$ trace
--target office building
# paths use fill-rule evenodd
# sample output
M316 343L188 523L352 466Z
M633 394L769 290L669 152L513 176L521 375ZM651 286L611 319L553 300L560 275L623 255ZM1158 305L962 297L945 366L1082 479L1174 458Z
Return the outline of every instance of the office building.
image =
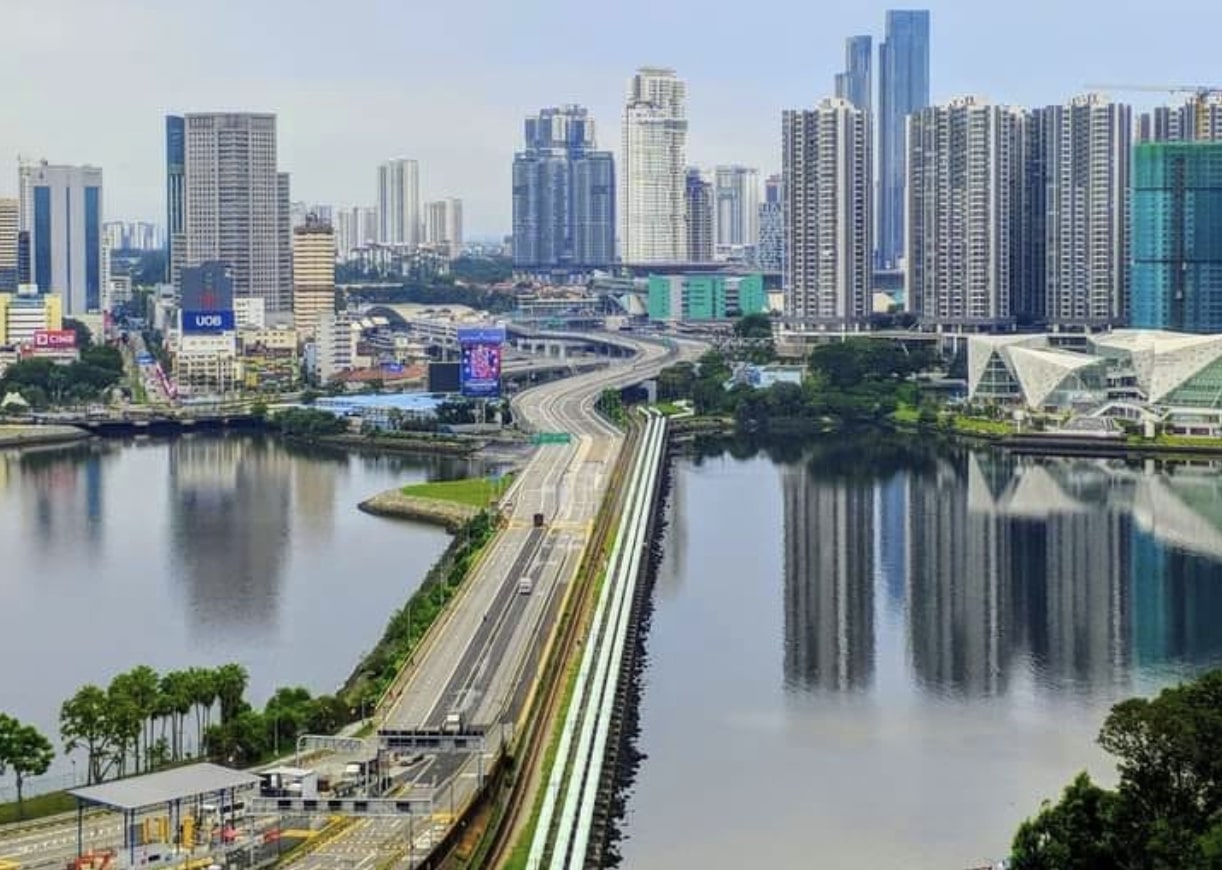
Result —
M872 112L872 62L873 46L872 37L868 35L857 35L845 40L845 70L835 76L835 96L844 99L868 114Z
M1134 149L1132 204L1132 325L1137 328L1162 329L1198 333L1222 333L1222 142L1190 142L1142 143Z
M897 268L906 248L905 224L906 140L906 120L910 114L928 106L930 98L930 12L923 10L889 10L886 17L886 38L880 47L879 66L879 218L878 259L881 266L888 269Z
M359 326L354 324L346 312L340 312L320 317L318 322L312 373L316 383L325 384L330 382L339 374L352 368L356 354L356 340L359 335Z
M730 258L757 244L758 236L759 179L757 169L740 166L717 166L714 171L714 217L715 251L717 258Z
M663 322L715 320L767 312L767 301L762 275L685 274L681 275L650 275L648 284L647 311L651 320Z
M178 268L210 262L223 262L229 264L237 296L262 298L269 313L291 312L291 254L289 232L289 191L287 174L277 172L276 116L268 113L195 113L182 116L184 155L182 176L183 256L174 253L174 164L167 165L167 178L170 200L171 256L180 262ZM178 125L175 118L167 119L167 153L172 155Z
M380 225L378 240L383 245L402 245L414 248L420 244L421 218L419 191L419 168L416 160L404 158L396 158L383 163L378 170L378 210Z
M0 291L14 291L18 284L19 199L14 198L0 197Z
M686 258L688 262L712 262L714 253L714 221L713 186L698 168L689 168L686 173L685 188Z
M42 161L37 163L22 162L19 167L21 198L20 211L20 230L27 232L30 263L30 283L37 285L41 293L58 293L63 301L64 313L71 316L100 311L102 292L108 278L104 269L102 223L102 170L96 167L52 165Z
M425 243L445 252L451 259L456 258L461 253L463 241L462 222L462 199L448 198L425 204Z
M313 215L308 215L304 223L293 231L293 278L294 282L293 303L294 327L300 337L314 337L320 317L334 312L336 299L335 280L335 236L331 226Z
M513 169L513 254L515 269L542 274L582 272L609 266L615 258L616 187L614 161L610 152L597 150L594 122L585 107L570 105L544 109L524 121L524 150L515 154Z
M685 85L671 69L641 67L632 78L623 114L620 213L620 238L624 263L637 264L674 262L684 260L687 250L687 229L684 216L685 198L687 123L685 116Z
M783 173L784 267L785 313L799 330L852 327L861 324L871 312L872 264L872 149L869 116L846 100L830 97L813 110L787 111L783 113Z
M976 98L967 97L916 112L909 121L907 200L908 204L907 305L923 325L941 330L986 330L1013 322L1013 297L1022 293L1026 252L1024 231L1024 209L1026 113L1019 109L993 105Z
M167 249L165 282L177 287L179 283L179 272L186 258L185 213L186 190L185 182L186 144L185 119L181 116L166 116L165 121L166 151L166 231Z
M1043 269L1042 282L1036 280L1033 305L1014 298L1014 312L1031 314L1057 329L1099 329L1126 322L1129 290L1128 198L1130 189L1131 115L1129 107L1092 94L1074 98L1068 105L1048 107L1033 113L1031 124L1036 178L1031 181L1040 186L1028 217L1033 235L1037 248L1032 257L1034 267Z
M61 330L64 313L61 296L41 292L37 285L21 285L12 293L0 293L0 347L6 347L33 344L35 332Z

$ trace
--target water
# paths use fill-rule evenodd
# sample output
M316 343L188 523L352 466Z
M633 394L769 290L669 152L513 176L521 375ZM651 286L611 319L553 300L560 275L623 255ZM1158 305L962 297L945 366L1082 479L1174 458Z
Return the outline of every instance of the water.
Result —
M639 748L647 756L629 793L622 852L626 868L901 867L957 870L1004 857L1016 826L1081 769L1110 784L1115 768L1093 741L1112 702L1136 694L1147 694L1222 661L1222 481L1217 468L1171 468L1089 460L1035 460L957 449L933 450L892 438L827 439L811 449L772 457L743 450L677 462L644 676Z
M160 671L241 661L250 673L249 701L259 705L280 685L303 685L315 693L333 692L380 636L391 611L401 606L448 543L443 530L369 516L355 509L360 500L399 484L463 475L466 464L455 460L357 455L287 448L272 440L235 436L135 442L95 441L64 448L0 453L0 710L37 725L58 746L59 705L86 682L105 686L114 675L142 663ZM54 769L64 774L67 762L61 758Z

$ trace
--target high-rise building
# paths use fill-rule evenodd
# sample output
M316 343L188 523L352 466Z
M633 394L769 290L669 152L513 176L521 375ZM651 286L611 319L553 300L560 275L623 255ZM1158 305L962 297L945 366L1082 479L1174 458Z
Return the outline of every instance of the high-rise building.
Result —
M0 291L15 291L18 284L18 245L19 223L19 201L15 198L0 197Z
M165 120L166 148L166 219L167 249L165 282L179 286L179 273L186 257L185 214L186 191L185 184L186 145L185 119L181 116L167 116Z
M335 278L335 237L332 227L311 213L306 218L304 223L293 230L293 311L294 327L300 337L315 336L320 317L334 312L336 299Z
M614 161L611 153L597 150L594 123L586 108L574 105L544 109L525 120L525 149L515 155L513 167L513 253L515 268L543 272L572 270L578 273L607 266L614 262L616 198Z
M1137 137L1139 142L1198 141L1214 141L1222 139L1222 92L1204 93L1178 106L1161 106L1141 115L1139 119Z
M856 107L868 113L872 112L872 60L873 46L872 37L868 35L849 36L845 43L845 70L835 76L835 95L848 101Z
M376 242L379 234L379 222L376 208L363 206L336 207L333 211L337 261L344 262L348 261L353 250Z
M1132 201L1132 323L1134 327L1204 333L1222 332L1222 142L1195 142L1140 143L1134 150Z
M451 259L456 258L461 252L463 240L462 223L462 199L448 198L425 204L425 243L443 249Z
M982 100L968 97L917 112L909 120L907 201L908 205L907 306L924 324L942 329L987 329L1012 321L1014 300L1022 291L1024 258L1027 253L1023 235L1024 211L1026 113L1020 109L992 105Z
M417 247L420 242L421 217L419 191L419 168L416 160L404 158L396 158L383 163L378 170L378 210L380 225L378 241L384 244Z
M709 262L713 260L714 246L714 227L713 186L698 168L692 167L687 170L685 186L686 258L690 262Z
M783 190L785 314L803 328L842 328L860 324L871 312L872 268L872 148L869 116L846 100L830 97L813 110L783 112Z
M886 18L886 40L880 45L879 134L879 218L878 259L883 268L896 268L905 251L906 120L910 114L928 106L930 98L930 18L927 10L888 10Z
M714 217L715 251L719 258L732 256L741 252L745 248L757 245L759 233L758 222L759 188L758 170L741 166L717 166L714 171Z
M183 207L184 267L215 261L229 264L237 296L263 299L268 314L291 312L291 254L288 175L277 171L276 117L271 113L193 113L182 116L184 134ZM167 152L173 151L173 135L178 125L167 119ZM167 172L172 186L174 173Z
M1043 316L1051 327L1096 329L1121 324L1126 320L1129 286L1128 202L1130 189L1131 119L1130 108L1093 94L1074 98L1068 105L1047 107L1032 114L1033 146L1041 151L1033 157L1043 177L1032 180L1042 186L1042 207L1036 203L1029 218L1034 233L1046 227L1041 246L1044 267L1042 300L1036 309L1015 303L1015 311Z
M641 67L631 81L623 114L620 213L620 237L623 261L627 263L658 263L682 261L686 255L687 229L684 216L685 196L687 123L685 116L685 85L671 69Z
M38 163L22 162L19 168L22 201L19 207L21 230L28 232L31 279L41 293L57 293L63 298L64 314L69 316L100 311L103 290L108 280L104 267L102 221L102 170L96 167L51 165L43 161Z

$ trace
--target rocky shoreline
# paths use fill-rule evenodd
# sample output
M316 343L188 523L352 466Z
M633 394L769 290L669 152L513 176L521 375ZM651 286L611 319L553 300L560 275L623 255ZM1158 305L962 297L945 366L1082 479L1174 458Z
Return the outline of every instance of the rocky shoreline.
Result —
M357 504L361 511L378 516L422 522L441 526L453 533L478 513L477 508L459 503L404 495L398 488L382 492Z
M72 426L15 424L0 424L0 449L69 443L89 438L91 435L88 431Z

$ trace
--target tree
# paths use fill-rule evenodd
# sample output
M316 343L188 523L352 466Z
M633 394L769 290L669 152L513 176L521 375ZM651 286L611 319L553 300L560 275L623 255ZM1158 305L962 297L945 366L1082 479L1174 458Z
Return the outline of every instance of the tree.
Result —
M70 330L76 333L76 348L83 350L91 346L93 341L92 334L88 327L80 321L72 318L62 318L62 326L64 330Z
M240 711L244 696L249 680L248 672L241 664L230 663L218 667L215 673L215 686L220 707L221 724L225 724L232 720Z
M60 732L67 753L83 748L87 756L87 785L103 781L108 767L110 748L110 724L107 719L107 695L99 686L88 684L79 689L75 695L62 704L60 716Z
M1086 773L1082 773L1066 788L1060 803L1053 805L1046 802L1037 817L1023 823L1014 840L1011 859L1014 870L1103 870L1123 866L1122 855L1117 853L1112 831L1116 810L1116 796L1094 784Z
M54 750L50 742L34 726L22 724L14 718L0 713L0 776L6 775L11 769L15 780L19 818L23 818L23 789L26 777L45 774L54 758Z

